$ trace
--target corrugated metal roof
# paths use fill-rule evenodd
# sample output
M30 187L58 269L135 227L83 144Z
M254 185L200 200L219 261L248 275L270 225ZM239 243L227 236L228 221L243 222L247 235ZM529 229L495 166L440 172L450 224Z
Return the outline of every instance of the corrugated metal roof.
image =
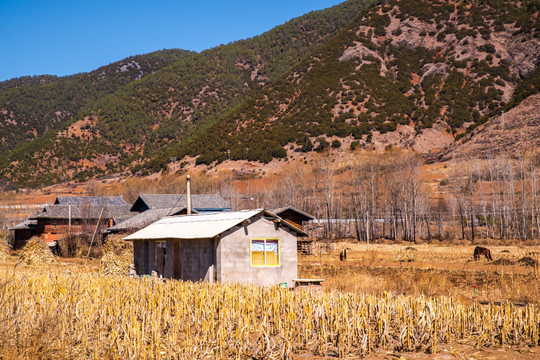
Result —
M125 240L137 240L160 239L174 238L175 239L197 239L212 238L226 231L248 219L264 211L263 209L258 209L254 210L248 210L233 212L224 212L208 214L185 215L168 217L164 218L125 238Z
M234 212L222 212L206 214L185 215L166 217L124 238L126 240L146 240L169 239L200 239L211 238L221 234L248 219L261 213L272 218L276 219L282 224L294 231L300 236L305 236L307 233L286 221L263 209L256 209L254 210L246 210Z

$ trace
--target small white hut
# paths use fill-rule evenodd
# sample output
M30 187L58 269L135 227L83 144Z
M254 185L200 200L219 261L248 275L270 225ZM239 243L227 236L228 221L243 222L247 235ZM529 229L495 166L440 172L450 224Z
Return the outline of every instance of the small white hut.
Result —
M297 237L307 236L304 231L283 219L263 209L243 211L174 216L164 218L124 238L134 243L134 261L136 270L139 275L157 272L161 277L194 281L207 281L234 282L265 285L287 283L289 287L294 285L292 280L297 278Z

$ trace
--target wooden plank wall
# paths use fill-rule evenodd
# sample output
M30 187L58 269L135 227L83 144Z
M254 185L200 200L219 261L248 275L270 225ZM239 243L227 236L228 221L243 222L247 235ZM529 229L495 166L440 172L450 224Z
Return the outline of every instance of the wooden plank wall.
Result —
M168 278L174 278L174 243L175 241L171 239L167 240L166 239L166 244L165 265L164 270L163 277Z
M175 240L173 243L173 258L174 263L173 278L177 279L181 279L181 272L182 268L181 259L181 252L182 248L180 240Z

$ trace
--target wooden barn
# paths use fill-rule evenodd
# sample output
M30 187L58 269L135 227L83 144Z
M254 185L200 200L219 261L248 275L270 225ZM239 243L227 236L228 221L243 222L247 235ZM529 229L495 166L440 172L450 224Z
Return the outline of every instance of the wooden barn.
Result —
M286 283L293 287L293 281L297 276L297 238L305 236L305 232L283 219L263 209L166 217L125 238L134 243L134 263L138 275L156 273L161 277L193 281L225 282L229 281L250 284L268 285Z
M78 197L74 196L58 196L53 205L48 205L43 208L42 211L32 216L25 222L15 226L12 229L14 233L14 248L21 248L31 236L40 236L47 243L55 241L69 235L90 234L94 231L97 224L99 231L127 219L133 215L130 211L130 205L120 196L82 196Z

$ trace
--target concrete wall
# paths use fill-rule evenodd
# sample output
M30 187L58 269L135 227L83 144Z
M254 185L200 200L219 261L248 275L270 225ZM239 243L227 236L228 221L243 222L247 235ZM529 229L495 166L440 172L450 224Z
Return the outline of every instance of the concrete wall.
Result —
M217 249L217 280L224 282L236 282L250 284L268 285L286 282L290 288L294 285L292 279L297 278L297 242L295 234L291 234L287 228L277 227L272 221L257 216L250 219L248 223L242 226L238 226L222 234ZM258 238L279 238L280 250L280 267L252 267L250 254L251 248L251 240Z

